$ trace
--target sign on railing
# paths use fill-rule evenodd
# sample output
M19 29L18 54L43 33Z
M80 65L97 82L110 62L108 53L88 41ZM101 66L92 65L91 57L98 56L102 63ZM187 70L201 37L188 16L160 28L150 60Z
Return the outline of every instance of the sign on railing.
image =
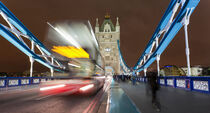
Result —
M24 85L28 85L30 83L30 79L21 79L21 84Z
M19 84L19 79L12 79L8 80L8 86L18 86Z
M10 87L19 86L27 85L31 85L40 84L38 83L49 81L54 79L55 78L40 77L3 77L1 78L0 76L0 88Z
M182 79L176 79L176 86L181 88L185 88L186 86L186 81Z
M4 87L6 83L5 80L0 80L0 87Z
M209 91L209 87L208 83L209 85L208 81L200 81L197 80L193 81L193 86L195 87L192 87L196 90Z

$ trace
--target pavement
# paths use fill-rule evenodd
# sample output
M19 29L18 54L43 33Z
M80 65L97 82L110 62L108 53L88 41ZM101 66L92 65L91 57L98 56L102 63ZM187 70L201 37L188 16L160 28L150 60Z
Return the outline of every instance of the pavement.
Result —
M142 113L210 113L210 94L203 93L191 91L187 91L187 90L169 87L161 86L160 90L157 93L157 97L159 102L161 106L161 111L159 112L152 106L151 99L151 94L147 89L146 83L139 82L135 85L131 85L133 84L129 81L125 82L119 82L120 87L124 90L127 95L135 104L141 112Z

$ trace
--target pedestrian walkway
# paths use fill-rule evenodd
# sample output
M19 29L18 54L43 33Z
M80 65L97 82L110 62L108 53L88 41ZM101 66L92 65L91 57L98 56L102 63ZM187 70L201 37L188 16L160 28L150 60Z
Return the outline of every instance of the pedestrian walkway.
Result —
M113 80L110 88L110 108L109 113L141 113L135 105L131 100L119 86L119 84Z
M162 86L158 92L157 95L157 97L161 105L161 109L160 113L210 113L210 94L200 93L201 92L188 91L181 89L169 87ZM132 85L132 83L130 82L120 82L119 84L120 86L128 96L135 104L141 112L142 113L157 113L157 112L153 107L151 101L151 94L147 92L146 84L144 83L137 83L136 85Z

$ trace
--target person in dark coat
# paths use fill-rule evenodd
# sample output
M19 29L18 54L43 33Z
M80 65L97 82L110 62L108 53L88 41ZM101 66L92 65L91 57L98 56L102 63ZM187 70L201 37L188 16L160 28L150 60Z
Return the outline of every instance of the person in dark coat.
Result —
M159 89L159 85L157 81L157 73L155 72L148 72L147 74L147 78L149 86L151 90L152 96L152 102L153 106L155 106L159 112L160 109L159 106L160 105L159 102L158 103L156 96L157 98L156 94L157 96L157 92Z

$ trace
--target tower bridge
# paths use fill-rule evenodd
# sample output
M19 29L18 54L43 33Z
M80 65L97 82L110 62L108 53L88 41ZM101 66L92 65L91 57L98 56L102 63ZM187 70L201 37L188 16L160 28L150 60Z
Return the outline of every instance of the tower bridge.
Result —
M89 22L83 22L79 24L79 28L76 23L67 23L64 25L72 25L75 27L70 27L72 35L65 31L60 24L54 26L48 23L55 33L59 34L59 37L71 38L70 42L69 46L63 45L54 46L54 51L61 55L72 58L65 64L60 61L52 51L48 50L42 42L38 40L10 10L0 1L0 14L8 25L0 24L0 35L11 43L29 57L31 65L30 77L0 77L0 113L63 113L154 113L158 112L167 113L206 113L209 111L210 89L210 77L192 77L190 67L190 54L188 40L188 26L190 23L190 17L201 0L171 0L168 7L165 12L156 29L134 67L129 67L124 60L120 48L120 25L119 18L116 16L116 23L113 24L109 15L105 15L104 20L96 19L95 32L93 32ZM186 54L187 64L188 68L187 72L187 76L159 76L156 82L160 85L160 89L157 93L159 101L158 106L153 104L147 83L148 82L147 71L150 65L156 61L158 74L160 69L159 64L161 55L183 26L185 32ZM33 77L33 64L35 60L50 69L51 76L37 77ZM62 71L69 68L80 74L83 72L87 75L91 72L91 76L78 76L74 77L70 70L68 74L72 76L58 77L54 71ZM84 39L79 41L73 37L79 37L90 36L91 38L87 40ZM27 45L24 41L26 39L30 41L32 45ZM77 57L84 53L87 59ZM87 46L90 42L93 50L91 51ZM144 76L138 76L140 71L144 71ZM35 48L39 50L41 54L36 53ZM88 31L88 35L81 34ZM106 62L103 64L103 57ZM100 54L96 51L100 49ZM71 43L77 41L77 44ZM82 44L86 46L82 48ZM72 53L69 55L69 50ZM91 55L89 51L93 53Z

